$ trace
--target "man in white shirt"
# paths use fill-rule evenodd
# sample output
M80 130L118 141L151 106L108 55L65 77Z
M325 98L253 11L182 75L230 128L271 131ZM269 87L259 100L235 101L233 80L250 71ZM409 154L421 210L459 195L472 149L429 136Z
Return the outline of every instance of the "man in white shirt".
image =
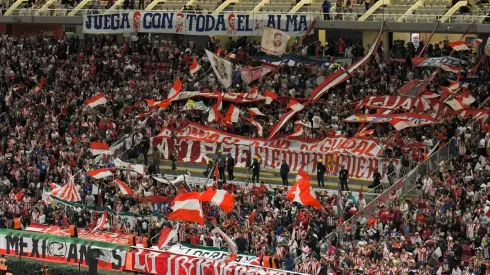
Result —
M221 249L222 241L223 241L221 237L220 238L219 234L215 234L215 236L211 236L211 238L213 242L213 246L214 248Z

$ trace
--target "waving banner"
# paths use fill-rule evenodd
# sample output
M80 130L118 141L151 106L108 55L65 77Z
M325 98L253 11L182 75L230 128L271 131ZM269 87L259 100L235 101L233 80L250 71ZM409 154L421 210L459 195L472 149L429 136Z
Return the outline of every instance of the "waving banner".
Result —
M266 56L258 56L254 57L255 60L275 66L279 66L281 67L286 65L289 66L309 66L314 65L324 67L331 67L335 64L339 64L345 66L349 66L353 63L351 58L337 58L333 61L329 59L315 59L293 54L286 54L280 57L270 56L264 55Z
M233 66L231 62L225 59L220 57L212 52L208 50L205 50L209 61L210 61L212 67L215 74L224 87L227 88L232 85L232 80Z
M425 125L438 123L438 121L430 116L423 114L404 113L402 114L391 114L387 115L367 114L369 115L358 114L352 115L344 120L344 122L359 123L364 123L368 122L373 123L387 123L395 119L410 120L414 125L421 126Z
M413 58L411 59L413 66L420 67L439 67L443 65L451 67L459 67L461 63L460 59L453 57L448 56L444 57L440 57L422 58ZM398 62L405 62L405 59L392 59L389 61Z
M246 66L242 66L240 69L240 74L243 82L247 84L251 82L261 78L271 72L275 71L275 68L271 66L265 65L261 66L254 67Z
M362 107L365 107L369 109L380 109L378 108L387 109L397 109L399 108L405 110L409 110L418 105L420 98L413 98L402 96L368 96L356 106L356 110Z
M240 36L260 36L264 34L264 29L268 27L277 29L285 33L290 36L302 36L307 30L309 25L314 19L312 14L270 14L256 13L252 15L248 12L238 13L233 12L229 13L223 13L216 15L211 14L189 13L165 11L122 11L106 14L96 14L84 15L83 20L83 32L93 34L145 33L165 33L208 36L213 35Z

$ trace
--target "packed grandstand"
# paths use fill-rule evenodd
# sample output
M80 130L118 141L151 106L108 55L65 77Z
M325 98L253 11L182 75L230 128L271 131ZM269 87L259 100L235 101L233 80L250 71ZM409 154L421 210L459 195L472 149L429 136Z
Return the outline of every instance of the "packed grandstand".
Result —
M390 14L382 20L403 22L441 20L464 22L484 20L487 4L470 5L431 0L423 7L412 1L391 1L387 6L372 1L264 2L208 1L166 2L164 8L188 13L130 11L137 7L158 10L162 2L106 1L23 1L3 4L4 15L84 15L82 36L41 32L17 35L8 27L0 37L0 195L0 254L0 274L6 271L13 256L82 266L96 265L98 269L154 274L393 274L487 274L490 242L490 176L490 144L488 76L490 48L480 39L464 33L439 42L432 39L434 32L423 37L384 45L385 24L367 41L348 39L319 39L315 29L318 21L375 19L379 12ZM195 38L211 29L215 35L204 40ZM291 12L283 17L259 12ZM223 16L220 11L248 12ZM102 9L125 10L105 13Z

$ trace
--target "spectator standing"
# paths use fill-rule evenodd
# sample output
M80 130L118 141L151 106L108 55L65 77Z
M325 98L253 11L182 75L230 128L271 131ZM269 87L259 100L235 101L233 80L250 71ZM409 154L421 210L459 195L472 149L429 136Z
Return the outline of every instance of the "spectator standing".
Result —
M227 161L227 167L228 177L230 181L234 180L234 173L233 175L234 170L235 162L234 158L233 158L231 153L229 151Z
M324 20L330 20L330 17L329 12L331 7L331 3L330 0L324 0L322 4L322 8L324 16Z
M260 168L260 164L258 158L258 156L254 156L253 159L253 161L250 167L249 166L249 170L252 170L252 183L259 183L260 179L259 180Z
M226 156L222 154L222 151L218 149L217 160L219 175L219 179L222 180L223 183L226 183L225 166L226 168Z
M318 185L319 187L323 187L325 186L324 181L324 175L326 171L326 168L324 164L322 159L320 159L318 160L317 169L317 177Z
M290 168L288 164L287 164L285 159L284 158L280 168L280 173L282 180L283 185L286 186L288 185L288 175L290 171Z
M349 191L348 184L348 180L349 174L347 169L346 169L344 164L341 164L341 169L339 172L339 178L341 186L341 190L344 191Z

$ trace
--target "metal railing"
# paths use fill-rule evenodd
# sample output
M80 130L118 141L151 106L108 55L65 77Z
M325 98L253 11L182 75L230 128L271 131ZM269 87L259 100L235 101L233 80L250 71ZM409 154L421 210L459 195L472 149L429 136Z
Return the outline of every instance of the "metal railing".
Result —
M411 14L407 15L403 14L379 13L374 13L367 18L366 21L370 21L381 22L385 21L390 22L395 22L402 17L404 18L403 22L416 23L435 23L444 15L436 14ZM30 9L20 8L13 11L12 15L19 16L66 16L74 9L47 9L40 11L37 9ZM483 15L461 15L451 15L445 23L468 23L483 24L485 20L490 17ZM330 12L331 21L358 21L359 19L364 13L351 12L339 13ZM101 14L107 11L104 9L81 9L77 11L77 15L80 16L90 14ZM295 12L295 14L311 16L318 20L323 20L325 14L321 12ZM198 11L186 10L185 13L207 14L211 14L213 10L203 11ZM287 14L283 12L262 11L259 13L255 13L260 15L267 14ZM229 14L234 13L253 14L250 12L223 11L218 14ZM162 10L151 10L151 12L174 12L177 10L164 9ZM109 12L111 13L126 12L131 10L113 10Z
M416 183L419 177L436 172L440 167L441 161L447 161L458 154L458 148L454 143L454 139L450 139L445 145L431 155L424 161L418 165L375 199L369 203L355 215L339 226L323 240L331 244L337 245L342 244L346 233L343 229L343 225L348 222L352 225L352 232L356 232L357 221L361 226L365 224L366 220L376 212L381 204L387 205L394 194L398 199L416 188Z

